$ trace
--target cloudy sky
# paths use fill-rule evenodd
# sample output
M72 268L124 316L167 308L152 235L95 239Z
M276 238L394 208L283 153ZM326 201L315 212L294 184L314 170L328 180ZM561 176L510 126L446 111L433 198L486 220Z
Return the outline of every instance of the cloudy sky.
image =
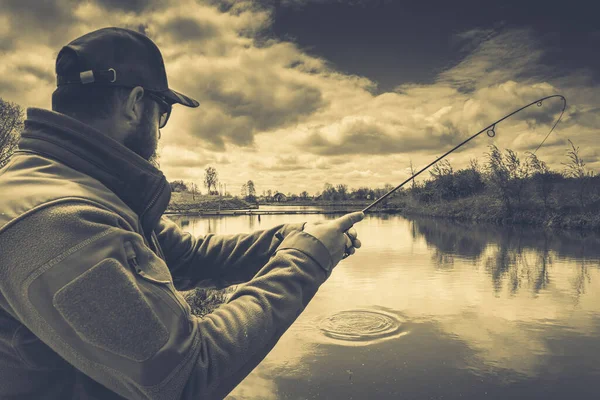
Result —
M345 183L350 187L396 185L408 176L409 162L422 167L449 148L513 110L542 97L562 93L569 104L561 123L537 154L558 170L566 160L569 138L579 147L590 170L600 171L600 151L596 140L600 127L600 28L591 4L501 1L494 5L477 1L323 0L87 0L0 0L0 97L27 107L51 108L50 98L55 86L54 61L61 47L82 34L107 26L119 26L142 31L155 41L163 53L171 87L201 101L197 110L176 106L167 127L161 132L161 167L170 180L181 179L201 184L205 167L214 166L231 194L238 194L242 183L252 178L259 193L267 189L315 194L326 183ZM550 129L563 104L555 98L497 125L495 138L481 137L448 158L456 169L466 166L471 158L484 159L487 148L491 143L523 153L534 150Z

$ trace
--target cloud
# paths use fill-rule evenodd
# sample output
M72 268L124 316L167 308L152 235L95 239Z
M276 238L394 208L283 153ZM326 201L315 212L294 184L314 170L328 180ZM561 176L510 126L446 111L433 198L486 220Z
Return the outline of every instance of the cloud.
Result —
M486 29L477 28L455 34L451 39L451 43L455 46L459 47L461 52L466 52L468 53L474 50L485 41L491 39L495 32L493 29Z
M56 82L56 78L54 74L47 68L42 67L30 64L18 65L17 63L16 68L16 72L20 74L31 75L34 79L48 83L52 83L52 84Z
M159 2L152 0L95 0L98 4L110 11L118 10L136 12L138 13L143 11L152 5Z
M317 154L324 155L371 154L388 154L405 153L409 151L439 148L440 143L453 143L460 134L450 121L435 124L436 131L433 125L427 126L415 135L405 131L404 126L393 124L385 124L371 118L346 118L339 124L333 127L333 133L329 135L322 132L313 132L302 144L307 150ZM331 135L337 138L330 139L326 137Z
M73 16L73 9L77 2L74 0L48 0L44 1L32 0L3 0L3 12L21 21L35 22L35 24L31 24L31 28L43 29L54 28L61 24L67 24Z
M179 42L199 41L201 42L215 37L219 35L219 29L217 25L213 24L209 21L199 21L192 18L178 16L168 21L163 27L165 29L172 35L172 40Z
M270 15L267 11L236 6L235 12L222 13L213 8L202 6L192 8L183 5L175 7L149 21L148 33L161 48L166 62L171 85L199 100L202 105L197 111L197 118L186 126L192 135L214 150L225 151L228 145L252 147L257 134L291 126L326 106L320 88L308 78L311 73L323 67L321 62L302 53L292 44L272 40L262 43L261 47L255 46L251 36L268 26ZM296 62L294 69L289 67Z
M312 153L326 156L339 155L409 154L420 151L436 151L447 150L490 124L522 106L537 99L557 93L558 89L548 81L537 77L546 71L537 64L542 54L528 31L524 30L499 33L491 30L474 30L457 36L459 40L468 42L475 47L459 64L441 73L436 83L425 85L407 84L397 87L395 93L385 93L378 96L369 96L363 104L359 112L353 113L351 107L337 117L332 114L330 122L308 130L298 142L299 146ZM540 142L558 117L563 105L559 99L549 99L541 107L531 106L500 124L497 129L512 133L502 138L502 145L518 144L525 150L533 150ZM548 141L548 144L561 144L564 140ZM335 99L332 103L343 103L344 99ZM522 135L530 136L528 140L518 139Z
M161 159L161 163L165 163L169 165L169 167L175 168L179 167L194 168L202 168L217 161L215 157L205 152L193 151L182 147L169 145L162 148L160 152Z
M376 92L377 84L366 77L341 73L325 59L311 55L294 44L271 36L270 27L275 16L271 1L189 0L160 2L153 0L100 0L81 2L70 0L6 0L0 10L0 50L4 56L0 68L0 91L2 98L24 106L48 107L55 86L54 59L62 46L84 33L108 26L126 27L146 33L161 48L171 87L199 100L202 106L192 109L176 106L168 126L162 130L163 155L161 165L170 179L191 179L209 164L217 165L222 177L236 185L241 171L260 185L286 192L321 188L324 181L353 179L356 185L381 186L392 178L405 177L409 161L422 166L469 136L522 105L547 95L562 93L570 103L562 122L539 152L543 160L558 168L565 161L566 139L571 139L583 149L594 148L598 132L600 104L591 71L579 70L558 76L541 62L545 51L533 30L499 27L469 30L455 34L451 42L463 59L440 73L436 81L426 84L404 84L387 93ZM491 143L525 152L533 150L548 133L560 110L561 102L553 99L523 111L498 125L496 138L481 137L465 146L450 159L456 169L465 165L471 157L481 158ZM596 155L589 153L588 167L600 168ZM300 6L314 0L289 0L282 4Z
M307 162L303 162L298 156L294 155L287 156L279 156L269 157L266 159L262 157L251 163L250 166L257 170L262 171L297 171L306 169L310 166Z
M539 62L544 52L530 30L524 29L516 29L499 32L486 32L488 39L480 41L473 51L464 58L459 64L440 74L438 78L438 82L451 85L455 87L472 89L485 87L489 85L510 80L540 77L550 71Z

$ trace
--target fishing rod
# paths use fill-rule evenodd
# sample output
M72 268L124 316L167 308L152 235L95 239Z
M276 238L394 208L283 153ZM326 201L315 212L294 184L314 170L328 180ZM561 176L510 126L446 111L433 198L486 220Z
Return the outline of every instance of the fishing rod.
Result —
M362 212L366 212L373 207L409 182L433 165L484 132L491 138L496 135L495 129L496 125L517 113L535 104L540 108L545 100L556 97L562 99L563 105L560 115L552 127L550 131L538 146L532 154L535 154L553 131L561 119L566 108L566 98L561 95L552 95L550 96L544 97L530 103L518 109L496 121L465 140L433 161L400 184L379 198L362 210Z

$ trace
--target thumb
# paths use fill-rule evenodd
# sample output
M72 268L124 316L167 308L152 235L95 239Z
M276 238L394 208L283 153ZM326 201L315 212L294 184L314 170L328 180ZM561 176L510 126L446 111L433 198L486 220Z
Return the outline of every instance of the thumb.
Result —
M355 223L359 222L364 219L364 214L361 210L357 212L349 213L337 219L336 221L341 232L343 232L351 228Z

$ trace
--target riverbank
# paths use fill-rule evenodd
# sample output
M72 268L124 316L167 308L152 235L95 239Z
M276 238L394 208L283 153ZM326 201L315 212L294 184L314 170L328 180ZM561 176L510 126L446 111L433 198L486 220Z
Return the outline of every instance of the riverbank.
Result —
M330 207L345 208L352 209L363 208L372 203L372 200L358 200L354 199L348 200L318 200L308 199L304 200L300 199L294 200L288 200L284 202L257 202L261 206L303 206L326 207Z
M200 195L194 195L189 192L173 192L171 195L171 200L164 214L179 214L202 215L205 213L216 213L221 211L236 210L249 210L258 208L257 204L252 204L238 198L231 197Z
M548 228L589 230L600 231L600 203L592 204L583 209L576 206L545 206L531 201L518 205L514 205L509 212L503 203L493 196L483 194L451 201L422 203L417 201L407 195L389 202L384 211L398 213L410 216L425 216L452 219L468 222L485 222L503 225L527 225Z
M425 216L458 220L466 222L485 222L503 225L528 225L546 228L567 229L579 229L600 231L600 201L591 202L584 209L573 203L543 205L543 203L530 198L512 206L509 212L504 203L491 193L482 193L472 196L453 200L422 202L416 199L409 193L393 197L368 212L380 213L401 214L407 216ZM281 205L286 206L308 206L321 207L336 206L336 213L343 212L351 212L369 205L372 201L349 201L331 202L307 200L281 203L266 203L271 206Z
M297 200L278 203L268 202L251 203L235 197L225 197L201 195L193 195L188 192L173 192L165 214L200 215L219 215L223 216L232 215L257 215L286 214L326 214L357 211L367 206L371 201L363 200L324 201L320 200L315 201L311 199L305 200ZM317 210L284 210L283 206L294 206L325 207L325 209ZM282 210L260 210L258 206L269 206L282 207Z
M488 191L471 196L452 200L422 202L407 192L396 195L369 211L377 213L397 213L408 216L427 216L452 219L468 222L486 222L504 225L518 224L561 229L579 229L600 231L600 200L590 201L583 209L574 201L551 202L545 205L540 201L536 201L533 197L525 196L523 202L513 204L509 212L504 203ZM308 199L274 203L266 203L252 204L235 197L201 196L196 195L195 200L191 194L174 192L166 214L205 215L261 215L284 214L336 214L357 211L371 204L372 200L353 200L329 201ZM321 208L317 210L290 210L283 207L298 206ZM259 206L269 206L268 210L259 210Z

